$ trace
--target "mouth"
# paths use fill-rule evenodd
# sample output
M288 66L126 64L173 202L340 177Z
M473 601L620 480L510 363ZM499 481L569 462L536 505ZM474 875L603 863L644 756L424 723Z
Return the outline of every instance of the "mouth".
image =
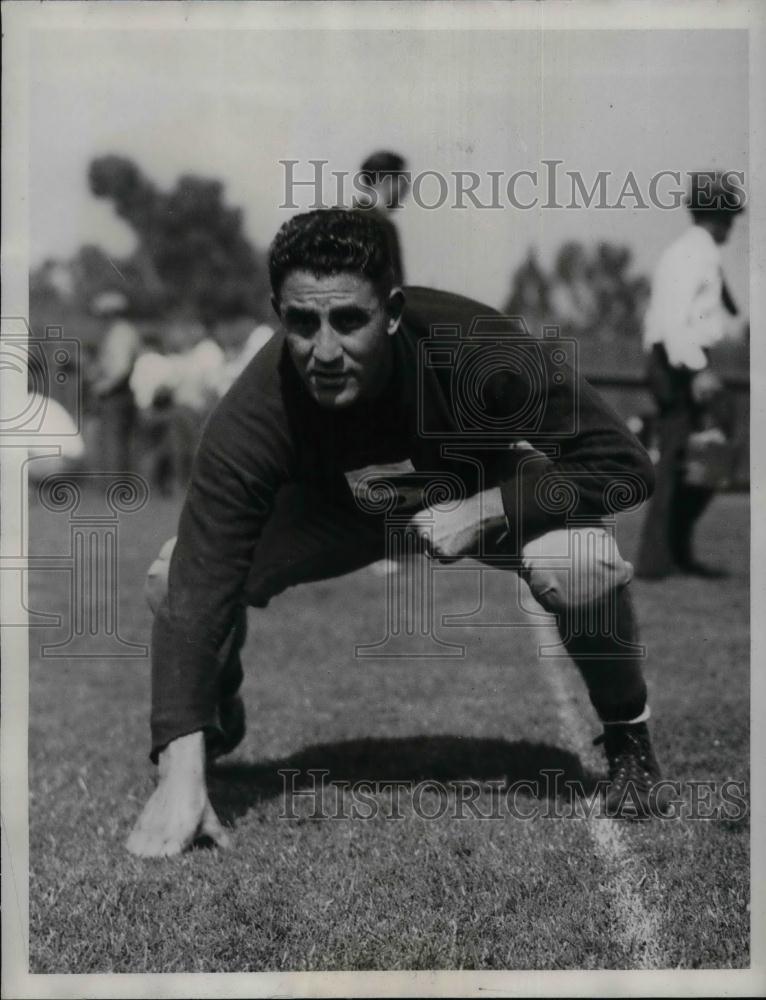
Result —
M342 388L346 384L348 377L345 372L321 372L313 371L310 377L312 382L317 388L330 390Z

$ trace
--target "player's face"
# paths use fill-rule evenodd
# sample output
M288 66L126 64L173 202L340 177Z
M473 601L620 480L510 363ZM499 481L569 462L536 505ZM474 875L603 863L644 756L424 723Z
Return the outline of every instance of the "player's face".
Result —
M393 356L390 337L397 331L403 302L400 290L394 290L388 300L382 300L372 283L364 276L348 273L320 276L304 271L293 271L284 280L278 301L273 302L285 331L288 348L296 368L312 397L324 408L338 409L350 406L359 400L373 398L381 392L390 376Z

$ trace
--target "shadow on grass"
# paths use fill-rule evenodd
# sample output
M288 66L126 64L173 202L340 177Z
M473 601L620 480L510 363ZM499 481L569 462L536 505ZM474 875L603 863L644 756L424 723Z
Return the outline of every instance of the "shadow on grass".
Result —
M396 738L366 738L308 746L285 758L257 763L219 763L209 771L208 785L214 807L224 822L231 822L262 801L282 796L287 788L313 788L315 783L365 782L378 783L395 781L416 784L422 781L501 781L504 787L523 780L537 783L541 793L553 790L553 779L546 781L543 771L560 771L559 783L576 780L588 795L594 790L598 777L585 770L576 754L549 744L486 738L470 738L445 735ZM278 772L287 770L301 772L291 777L284 777ZM327 771L323 777L310 775L311 771Z

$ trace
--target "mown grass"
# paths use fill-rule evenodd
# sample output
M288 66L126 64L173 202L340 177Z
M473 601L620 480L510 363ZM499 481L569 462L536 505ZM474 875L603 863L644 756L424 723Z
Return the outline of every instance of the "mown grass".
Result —
M252 612L244 692L249 718L248 736L237 752L210 773L213 802L234 836L230 852L197 849L177 859L141 862L125 853L123 841L152 786L153 770L147 759L148 661L32 658L30 700L30 959L33 972L248 971L330 969L502 969L632 968L641 961L640 945L619 933L624 915L611 889L620 871L598 851L584 821L454 818L425 821L404 795L400 819L312 819L312 801L297 801L297 818L286 819L281 768L326 770L333 782L536 778L548 767L588 781L600 763L597 753L565 745L545 665L536 658L537 633L529 629L453 630L467 646L464 659L358 660L353 647L382 638L384 580L367 571L285 593L265 612ZM680 780L748 779L748 511L743 497L721 497L703 521L704 555L729 563L735 573L725 584L678 579L633 585L649 660L656 747L667 775ZM659 821L621 828L639 898L660 920L658 942L668 967L738 967L749 964L748 823ZM155 501L121 523L121 634L130 641L146 642L150 617L140 594L143 572L161 542L174 531L177 506ZM477 575L463 572L439 576L439 609L465 612L476 595ZM35 552L66 551L66 518L36 508L32 524ZM31 607L66 611L65 573L32 573ZM514 578L493 574L484 597L487 617L504 613ZM594 736L599 729L574 670L568 667L567 686ZM62 629L33 630L31 648L62 638ZM623 549L631 556L639 518L624 523ZM491 813L491 792L486 790L476 808ZM388 812L389 795L380 794L381 812Z

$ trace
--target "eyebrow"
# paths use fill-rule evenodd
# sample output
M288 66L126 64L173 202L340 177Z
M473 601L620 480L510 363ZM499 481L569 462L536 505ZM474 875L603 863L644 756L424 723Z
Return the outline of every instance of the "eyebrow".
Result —
M306 318L314 318L319 314L314 310L308 308L295 306L288 306L285 311L285 316L288 317L297 319Z
M346 305L341 305L330 309L330 317L341 315L346 317L353 316L368 317L370 314L370 310L356 304L351 303Z
M368 318L371 314L371 310L353 303L343 304L329 309L329 315L331 319L341 317L345 318L350 317L359 317ZM288 306L285 310L285 318L292 320L316 319L320 316L318 311L307 307L295 306Z

